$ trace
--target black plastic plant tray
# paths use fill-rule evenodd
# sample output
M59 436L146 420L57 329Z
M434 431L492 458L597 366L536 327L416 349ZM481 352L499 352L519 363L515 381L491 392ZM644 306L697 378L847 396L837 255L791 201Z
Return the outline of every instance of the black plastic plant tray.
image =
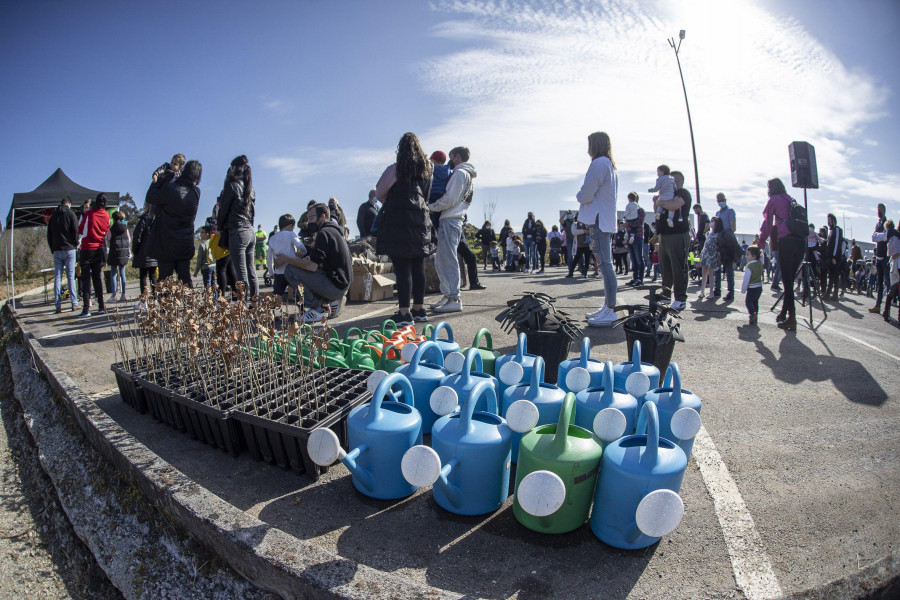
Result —
M319 411L315 416L314 400L299 403L266 397L262 403L247 403L236 408L231 417L239 422L250 454L257 460L265 460L307 475L314 480L328 469L315 464L308 456L306 445L310 433L317 428L326 427L334 431L343 447L347 449L348 438L346 419L350 411L370 400L372 396L365 385L370 371L328 367L328 400L324 400L325 395L324 384L319 385L320 400Z
M216 407L198 399L199 394L195 392L193 397L179 393L172 394L172 401L178 409L187 428L187 432L197 439L205 442L235 456L239 454L245 446L238 424L230 417L234 406L228 402L224 402Z
M127 371L122 363L111 364L111 370L114 372L122 400L127 404L140 413L145 414L148 410L147 402L143 392L143 388L138 385L132 372Z
M181 412L172 399L173 394L171 390L151 382L139 377L137 380L138 385L144 389L144 393L151 413L157 420L161 421L182 432L186 432L187 428Z

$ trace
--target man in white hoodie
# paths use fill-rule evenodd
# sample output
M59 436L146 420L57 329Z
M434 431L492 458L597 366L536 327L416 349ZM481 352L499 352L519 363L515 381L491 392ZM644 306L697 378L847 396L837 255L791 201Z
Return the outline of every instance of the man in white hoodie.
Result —
M441 213L438 231L438 244L435 260L435 266L440 282L442 298L437 302L429 306L438 313L460 312L463 308L460 297L460 272L457 252L457 248L462 237L464 218L471 202L473 191L473 179L477 176L474 167L468 162L470 155L468 148L460 146L449 151L449 164L453 171L444 194L429 205L430 211Z

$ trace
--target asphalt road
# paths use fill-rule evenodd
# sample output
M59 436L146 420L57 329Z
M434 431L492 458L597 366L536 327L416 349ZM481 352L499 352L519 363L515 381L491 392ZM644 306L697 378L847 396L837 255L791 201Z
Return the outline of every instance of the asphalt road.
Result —
M621 552L598 541L587 526L561 536L538 535L521 527L512 516L511 499L497 513L484 517L457 517L438 508L427 489L399 502L373 501L353 491L346 470L340 465L316 482L243 457L232 458L179 434L121 404L109 366L114 354L103 316L80 320L67 311L58 317L40 296L27 298L18 312L23 323L81 387L126 429L170 463L234 505L286 531L353 560L463 595L493 598L768 598L805 592L809 597L849 597L863 586L886 582L899 574L894 556L900 544L900 464L898 368L900 364L900 329L867 312L872 300L854 295L828 305L827 321L817 307L811 329L805 308L797 312L804 318L795 334L775 328L775 313L768 312L775 299L765 288L758 327L749 327L740 292L735 302L691 301L683 314L686 342L677 345L673 359L680 365L686 387L701 398L703 426L682 486L686 514L680 526L658 544L641 551ZM492 330L495 349L511 351L516 338L501 331L495 318L510 297L530 289L557 297L557 307L579 316L600 306L603 282L590 278L566 279L564 269L554 268L541 275L482 272L486 290L463 292L464 312L445 316L460 344L468 345L482 326ZM395 301L348 304L334 324L341 334L349 326L371 327L397 310ZM585 328L593 359L627 360L623 330ZM619 290L619 303L640 303L647 290Z

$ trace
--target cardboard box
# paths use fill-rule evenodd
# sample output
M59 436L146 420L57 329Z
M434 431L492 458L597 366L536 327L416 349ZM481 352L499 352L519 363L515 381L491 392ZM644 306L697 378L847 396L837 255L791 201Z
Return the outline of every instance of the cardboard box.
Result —
M393 286L395 285L396 276L392 273L388 274L378 274L373 272L378 268L369 265L355 264L353 281L349 287L347 296L349 301L368 302L392 298L394 294Z

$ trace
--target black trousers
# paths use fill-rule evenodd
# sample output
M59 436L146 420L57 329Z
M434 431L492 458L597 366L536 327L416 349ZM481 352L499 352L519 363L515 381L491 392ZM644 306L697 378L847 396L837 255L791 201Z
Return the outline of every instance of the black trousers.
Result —
M410 308L410 296L412 296L412 304L419 305L424 304L425 286L425 278L424 257L409 258L392 256L391 259L396 277L396 283L399 309L406 309Z
M547 243L544 239L544 241L538 241L536 244L536 248L539 255L540 261L540 270L544 271L545 265L545 258L547 247Z
M781 266L782 283L784 292L783 297L782 314L795 315L795 302L794 285L798 270L806 250L806 240L795 236L791 235L779 238L778 243L779 254L778 259Z
M156 267L139 267L140 281L140 295L143 297L148 285L148 278L150 286L155 286L157 282L156 271Z
M160 281L164 281L175 272L177 275L178 279L188 287L192 287L192 282L190 268L190 260L170 261L158 261L159 277Z
M468 282L470 286L478 283L478 278L477 261L473 252L463 240L458 244L457 251L460 258L462 258L466 266L468 277Z
M102 270L105 264L104 252L102 248L95 250L82 250L80 255L81 277L81 288L83 303L83 312L89 312L91 297L91 287L92 283L97 293L98 304L100 311L105 309L102 285Z
M223 293L230 289L234 289L236 278L231 260L231 256L228 255L220 258L216 261L216 268L217 284L221 292Z
M581 269L582 275L586 275L592 254L591 250L589 246L578 246L575 254L569 268L569 275L573 275L575 267L577 266ZM584 259L583 266L578 264L582 256Z

